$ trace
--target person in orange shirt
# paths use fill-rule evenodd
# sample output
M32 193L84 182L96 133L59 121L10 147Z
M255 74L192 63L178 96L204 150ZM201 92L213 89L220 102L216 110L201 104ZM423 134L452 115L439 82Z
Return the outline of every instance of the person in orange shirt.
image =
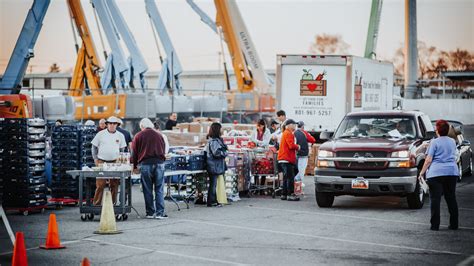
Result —
M296 123L293 119L289 119L284 122L285 128L283 132L280 143L280 148L278 152L278 162L283 172L283 188L281 198L281 200L298 201L299 197L294 194L294 181L296 162L296 153L301 147L295 143L295 139L294 132L296 128Z

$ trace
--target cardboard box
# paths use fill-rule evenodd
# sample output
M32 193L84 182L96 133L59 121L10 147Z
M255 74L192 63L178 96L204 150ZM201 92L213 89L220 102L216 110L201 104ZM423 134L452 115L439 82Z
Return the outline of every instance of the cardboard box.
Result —
M197 118L193 118L193 122L203 123L204 122L219 122L220 119L219 118L209 117L195 117Z
M256 125L254 124L234 124L233 127L234 130L245 131L253 131L256 127Z
M170 146L202 146L206 144L207 142L206 135L208 134L202 133L192 133L190 132L186 133L171 131L163 131L162 133L166 135L168 139Z
M196 122L192 122L194 123L189 123L189 132L192 133L199 133L203 132L201 130L201 124Z
M313 176L314 174L314 170L316 166L317 160L318 151L320 144L313 144L310 150L309 151L308 164L305 170L305 175L308 176Z

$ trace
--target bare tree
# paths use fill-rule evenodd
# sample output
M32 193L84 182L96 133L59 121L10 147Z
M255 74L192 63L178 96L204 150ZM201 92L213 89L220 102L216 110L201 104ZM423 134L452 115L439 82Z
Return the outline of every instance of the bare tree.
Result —
M321 34L315 36L315 42L311 43L310 50L311 53L328 55L335 54L347 54L349 46L342 38L340 35Z
M419 40L418 45L418 58L419 62L418 77L422 79L430 79L439 77L440 72L450 70L457 70L462 71L474 69L474 53L470 53L469 51L457 49L457 50L448 52L439 50L435 47L426 45L427 44ZM404 48L402 44L396 51L392 61L393 62L396 74L403 75L404 71Z
M454 51L449 52L450 65L451 69L450 70L466 71L467 70L474 70L474 54L473 54L466 50L462 50L458 48Z
M61 70L58 64L57 63L53 63L49 68L49 73L59 73Z

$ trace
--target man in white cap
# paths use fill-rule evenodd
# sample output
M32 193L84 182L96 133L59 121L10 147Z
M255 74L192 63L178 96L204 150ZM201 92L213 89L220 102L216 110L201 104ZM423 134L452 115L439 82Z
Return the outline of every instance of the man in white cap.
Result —
M110 116L106 121L107 128L99 132L98 132L92 141L92 155L96 165L106 162L107 163L112 163L116 162L120 155L120 153L127 145L123 134L117 131L117 127L119 123L119 119L114 116ZM116 179L105 180L107 179L96 179L96 189L93 202L94 205L100 205L102 201L102 194L108 180L109 181L113 201L115 204L118 191L118 188L120 181Z

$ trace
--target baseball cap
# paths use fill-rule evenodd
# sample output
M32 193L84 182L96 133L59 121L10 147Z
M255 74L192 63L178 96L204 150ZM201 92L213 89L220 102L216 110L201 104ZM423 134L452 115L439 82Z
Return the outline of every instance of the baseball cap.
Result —
M287 119L284 124L287 125L294 124L298 124L292 119Z

